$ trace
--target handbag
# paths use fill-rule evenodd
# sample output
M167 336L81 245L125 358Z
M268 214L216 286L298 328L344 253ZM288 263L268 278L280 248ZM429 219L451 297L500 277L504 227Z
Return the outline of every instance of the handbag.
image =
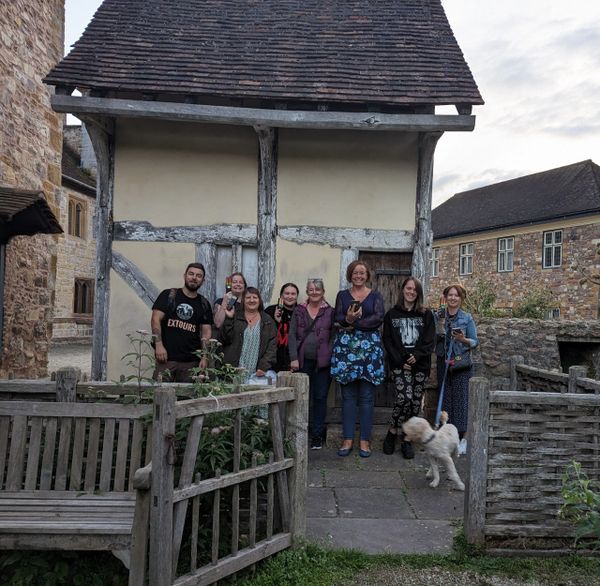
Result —
M465 371L471 368L473 364L471 357L471 352L470 350L462 354L455 355L449 358L448 363L449 372L454 373Z

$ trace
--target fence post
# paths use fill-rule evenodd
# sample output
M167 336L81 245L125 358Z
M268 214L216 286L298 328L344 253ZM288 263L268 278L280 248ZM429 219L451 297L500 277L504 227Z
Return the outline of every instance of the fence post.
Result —
M77 384L81 378L81 371L79 368L69 367L58 368L56 375L56 402L76 402L76 390Z
M587 376L588 368L585 366L579 365L569 366L568 379L568 393L578 393L577 382L577 378L584 378Z
M510 381L509 390L512 391L523 390L518 388L518 376L517 365L524 364L524 357L520 355L514 355L510 357Z
M154 397L152 436L152 465L150 539L149 582L150 586L170 586L172 582L173 515L174 466L175 458L175 406L176 398L174 389L156 389Z
M308 416L309 380L307 374L295 373L282 378L281 382L287 381L295 390L295 400L287 405L286 435L293 449L295 461L290 480L290 494L291 510L290 529L294 545L298 545L299 539L304 537L306 529L306 510L305 506L307 481L308 451Z
M465 498L466 505L465 524L465 532L468 542L479 547L484 545L485 541L486 491L487 485L488 443L489 409L490 383L486 378L474 377L470 379L469 388L468 435L469 440L468 461L468 479Z

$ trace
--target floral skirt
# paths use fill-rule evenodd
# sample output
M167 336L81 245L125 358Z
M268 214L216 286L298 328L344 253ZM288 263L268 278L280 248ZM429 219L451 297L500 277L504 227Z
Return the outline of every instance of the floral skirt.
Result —
M356 380L363 379L375 385L381 384L384 380L384 361L381 337L378 331L365 332L358 330L352 331L339 331L336 335L333 346L331 365L331 374L334 379L341 384L347 384Z

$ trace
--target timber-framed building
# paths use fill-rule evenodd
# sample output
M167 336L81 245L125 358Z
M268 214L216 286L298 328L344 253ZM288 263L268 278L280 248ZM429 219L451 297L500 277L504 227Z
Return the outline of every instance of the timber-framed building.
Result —
M180 284L184 264L197 258L208 268L203 294L212 300L220 293L225 273L241 269L269 301L284 281L303 283L307 277L322 276L330 299L344 282L345 266L356 257L370 258L378 283L393 298L398 276L409 271L425 280L431 242L431 185L435 145L445 131L472 131L475 121L471 106L484 103L438 0L389 1L373 0L280 0L219 2L212 0L105 0L73 50L45 79L57 89L51 105L58 112L73 113L84 121L94 146L98 167L96 230L97 248L92 376L97 379L117 374L126 346L125 332L147 325L150 305L160 289ZM436 115L436 106L455 105L457 114Z

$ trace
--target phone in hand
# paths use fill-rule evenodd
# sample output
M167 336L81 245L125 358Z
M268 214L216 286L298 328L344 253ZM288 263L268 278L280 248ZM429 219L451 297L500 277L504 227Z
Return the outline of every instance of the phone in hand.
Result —
M227 277L225 281L225 292L227 293L231 292L232 288L232 281L231 277Z
M284 306L283 302L281 298L279 298L277 306L277 308L279 311L283 311L284 310Z
M463 332L461 328L452 328L451 331L453 335L455 335L462 334Z
M351 312L356 312L360 309L361 305L361 302L357 301L352 301L350 304L349 308L353 311Z

